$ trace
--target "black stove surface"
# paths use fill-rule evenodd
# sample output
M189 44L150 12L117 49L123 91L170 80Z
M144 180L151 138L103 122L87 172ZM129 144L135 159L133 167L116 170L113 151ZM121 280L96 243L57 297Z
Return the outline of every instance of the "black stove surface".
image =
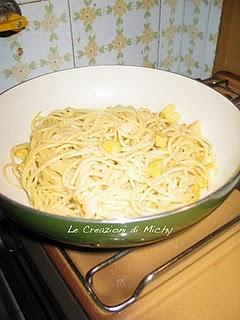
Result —
M88 319L83 309L75 299L58 273L56 269L49 259L41 245L41 238L35 236L26 230L18 226L3 215L0 210L0 320L7 320L14 319L19 320L46 320L50 319L57 320L84 320Z

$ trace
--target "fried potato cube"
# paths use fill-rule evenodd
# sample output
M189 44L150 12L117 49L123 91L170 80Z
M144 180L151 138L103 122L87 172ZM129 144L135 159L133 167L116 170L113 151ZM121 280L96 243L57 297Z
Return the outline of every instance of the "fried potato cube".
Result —
M201 135L202 135L199 121L194 121L193 123L188 126L188 129L195 135L199 137L201 137Z
M116 153L120 151L121 145L119 141L117 140L105 140L102 142L102 146L105 151L111 154L112 153Z
M160 117L161 117L171 123L175 123L179 121L180 117L180 116L176 111L175 113L175 109L176 109L174 105L170 104L166 106L160 113Z
M167 147L168 141L168 136L165 134L158 133L160 134L156 134L155 139L155 146L158 147L163 148Z
M155 178L161 175L162 171L162 161L161 159L157 159L151 162L150 163L146 171L146 172L150 177Z

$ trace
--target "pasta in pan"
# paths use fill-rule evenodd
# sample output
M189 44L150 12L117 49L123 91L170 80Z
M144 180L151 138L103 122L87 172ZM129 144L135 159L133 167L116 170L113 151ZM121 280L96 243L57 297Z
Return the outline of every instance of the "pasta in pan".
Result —
M146 108L138 108L118 105L118 106L99 109L82 109L70 108L55 110L45 117L38 113L34 118L31 125L31 135L29 141L13 147L10 153L11 161L5 168L5 176L10 166L17 179L19 186L26 191L30 204L37 209L48 212L67 216L94 219L113 219L139 217L171 210L191 203L199 199L202 191L207 188L210 182L210 171L214 166L212 147L202 136L198 121L188 125L180 123L180 116L173 105L169 105L159 112L152 112Z

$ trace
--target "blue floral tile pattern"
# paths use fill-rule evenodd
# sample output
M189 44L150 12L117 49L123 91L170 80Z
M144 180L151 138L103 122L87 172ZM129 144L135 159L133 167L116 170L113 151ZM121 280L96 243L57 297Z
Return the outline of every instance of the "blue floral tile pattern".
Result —
M159 68L175 72L194 78L205 78L211 75L214 59L217 41L220 18L223 0L164 0L162 3L160 19L160 31Z
M88 0L49 0L27 1L19 1L23 15L28 19L28 27L21 32L8 38L0 38L0 92L18 83L37 76L58 70L80 66L93 65L116 64L135 65L163 69L182 74L194 78L198 77L205 78L211 75L215 54L223 0L104 0L100 1Z
M57 70L73 67L72 48L68 11L68 0L61 1L55 0L53 1L42 1L38 3L30 3L21 6L22 14L28 18L28 27L22 32L8 38L0 38L0 59L1 63L0 68L0 92L16 84L31 78Z

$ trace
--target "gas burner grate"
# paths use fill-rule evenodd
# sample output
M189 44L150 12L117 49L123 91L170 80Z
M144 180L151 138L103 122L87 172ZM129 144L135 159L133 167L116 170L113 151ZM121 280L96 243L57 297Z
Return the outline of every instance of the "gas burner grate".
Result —
M231 74L227 72L217 72L210 78L204 80L198 79L197 80L203 83L221 93L228 99L238 107L239 110L240 106L240 77L233 74Z

